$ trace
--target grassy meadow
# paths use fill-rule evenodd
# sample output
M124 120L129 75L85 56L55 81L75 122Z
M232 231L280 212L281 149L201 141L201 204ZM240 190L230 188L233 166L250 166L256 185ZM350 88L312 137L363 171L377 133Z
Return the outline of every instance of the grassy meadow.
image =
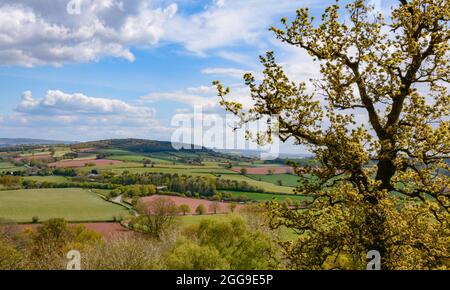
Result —
M65 189L39 189L0 191L0 216L17 222L24 223L31 222L33 216L37 216L40 222L52 218L63 218L72 222L103 221L112 221L116 217L125 217L129 215L128 211L123 207L106 201L97 194L84 189L74 188L69 188Z

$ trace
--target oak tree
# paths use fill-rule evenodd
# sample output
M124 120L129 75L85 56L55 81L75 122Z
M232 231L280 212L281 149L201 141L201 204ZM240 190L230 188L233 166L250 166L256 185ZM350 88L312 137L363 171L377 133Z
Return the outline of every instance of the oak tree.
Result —
M320 68L320 76L309 83L291 81L271 51L260 57L264 70L261 82L251 74L245 74L244 78L254 105L248 110L239 103L227 101L230 89L215 81L223 107L241 118L242 124L273 115L280 116L257 141L264 142L270 141L270 133L277 132L282 141L293 140L296 144L305 146L316 156L314 165L294 168L302 180L295 193L305 195L307 200L300 210L285 209L274 201L268 205L273 227L286 226L295 230L298 235L298 241L280 242L292 268L365 268L367 251L374 250L380 251L383 269L444 268L449 266L450 248L449 214L450 200L449 158L450 154L450 96L448 92L450 77L450 24L450 2L446 0L397 0L387 17L377 12L363 0L356 0L343 7L337 2L326 9L318 23L307 8L297 10L295 19L282 18L282 28L270 28L279 40L307 52ZM368 122L361 122L356 118L356 114L364 114ZM317 178L302 178L307 174L312 174Z

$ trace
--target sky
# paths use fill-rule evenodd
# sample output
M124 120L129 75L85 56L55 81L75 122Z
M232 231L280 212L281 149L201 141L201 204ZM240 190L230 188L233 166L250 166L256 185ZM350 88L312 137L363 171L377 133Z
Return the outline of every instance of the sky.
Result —
M211 85L212 81L219 80L233 89L231 98L249 105L247 90L243 85L242 76L245 72L261 72L258 57L268 51L275 51L278 62L282 64L290 77L297 82L318 76L318 68L303 50L285 45L276 40L269 27L279 25L282 17L293 18L298 7L309 7L314 15L320 15L326 7L335 2L327 0L0 0L0 138L17 138L21 137L75 141L83 141L113 138L141 138L169 141L176 127L172 124L174 116L191 112L194 106L202 105L205 114L225 114L219 105L215 90ZM286 151L295 152L296 148L288 145Z

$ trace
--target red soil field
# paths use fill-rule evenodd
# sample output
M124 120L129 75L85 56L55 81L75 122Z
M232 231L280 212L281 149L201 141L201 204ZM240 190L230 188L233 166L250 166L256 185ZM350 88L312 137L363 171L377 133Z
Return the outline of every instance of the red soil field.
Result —
M159 198L166 198L171 200L178 206L185 204L190 207L191 211L188 215L196 215L195 209L202 203L205 207L207 214L214 214L214 211L210 207L213 202L208 200L199 199L183 197L172 196L162 195L154 195L150 196L141 198L142 201L147 205ZM227 213L231 212L229 207L231 203L219 202L219 208L216 213ZM235 211L239 211L244 206L237 204Z
M264 167L245 167L247 170L247 174L269 174L269 171L272 171L273 174L281 174L290 173L294 171L292 167L286 166L266 166ZM235 167L231 169L233 170L232 171L240 173L241 167Z
M132 231L124 227L119 223L85 223L84 226L89 229L93 231L95 231L101 234L104 238L109 239L110 239L117 236L130 236L134 233Z
M83 148L77 149L74 151L81 152L91 152L96 150L96 148L92 147L90 148Z
M79 167L84 167L88 164L94 164L97 166L108 165L112 165L124 163L121 161L102 159L89 159L87 160L68 160L60 161L48 164L48 166L58 168Z
M105 239L109 240L117 236L123 236L132 235L133 232L124 227L119 223L85 223L81 225L83 225L88 229L97 232L102 235ZM21 224L12 226L20 232L26 229L36 230L41 224Z

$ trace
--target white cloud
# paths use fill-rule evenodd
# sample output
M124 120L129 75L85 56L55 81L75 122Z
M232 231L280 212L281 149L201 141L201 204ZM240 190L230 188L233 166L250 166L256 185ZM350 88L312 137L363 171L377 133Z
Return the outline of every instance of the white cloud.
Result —
M172 92L167 92L151 93L140 98L143 102L153 103L162 101L175 102L181 104L186 105L191 109L185 108L180 108L176 109L177 113L182 113L191 112L194 107L201 107L202 111L206 113L215 113L224 112L224 108L220 104L220 99L217 95L217 91L215 87L211 86L201 86L197 87L192 87ZM253 103L249 95L248 88L241 84L230 84L232 94L226 99L230 101L242 103L245 109L247 109L251 107Z
M149 109L130 105L122 101L113 99L89 97L80 93L70 94L57 90L49 90L45 97L39 100L33 98L32 93L29 91L23 92L22 99L17 109L18 112L30 114L45 114L49 113L58 115L68 113L104 115L125 114L136 114L142 117L146 116L151 117L153 112Z
M80 0L80 14L68 14L67 9L68 0L39 1L31 0L0 0L0 65L16 65L30 67L42 65L60 66L69 63L81 63L97 61L108 56L134 61L135 57L131 49L152 46L162 42L181 44L187 51L199 55L214 55L241 63L248 63L248 58L242 51L235 49L244 45L250 45L264 51L274 35L266 30L272 25L278 23L278 18L291 14L298 8L306 6L311 7L321 5L322 1L305 0L300 2L289 0L209 0L201 11L189 14L178 11L177 0Z
M212 88L204 86L196 88L188 88L184 90L176 91L172 92L152 93L142 97L141 98L142 101L153 103L153 102L166 101L176 102L182 104L187 105L191 107L198 106L202 106L204 110L208 110L207 111L216 109L219 101L217 96L213 92Z
M155 119L155 113L153 109L145 106L131 104L120 100L90 97L79 93L71 94L56 90L47 92L43 98L35 99L30 91L24 92L21 100L14 113L0 116L0 126L3 134L7 136L16 136L18 131L23 136L52 138L53 134L56 139L79 140L119 137L139 137L151 139L166 138L171 129L163 126Z
M220 76L226 76L234 78L242 79L244 74L249 72L251 71L240 70L242 69L228 68L206 68L201 71L204 74Z
M306 0L302 1L282 0L236 0L232 1L216 0L213 5L207 6L203 11L189 15L178 14L168 23L169 27L166 34L165 39L175 42L182 43L188 51L201 55L205 55L209 51L214 49L246 44L253 45L259 45L268 35L273 36L266 30L285 14L294 12L298 8L306 6L311 7L321 1L314 1Z
M132 61L136 58L130 50L130 46L145 46L156 44L164 34L164 24L177 12L177 4L172 4L164 8L151 9L147 0L81 0L80 14L68 14L67 9L68 0L39 1L29 0L18 1L14 0L1 0L0 5L0 65L16 65L30 67L47 64L58 66L68 63L87 62L96 61L105 56L110 56Z

